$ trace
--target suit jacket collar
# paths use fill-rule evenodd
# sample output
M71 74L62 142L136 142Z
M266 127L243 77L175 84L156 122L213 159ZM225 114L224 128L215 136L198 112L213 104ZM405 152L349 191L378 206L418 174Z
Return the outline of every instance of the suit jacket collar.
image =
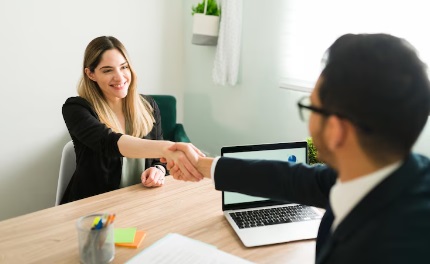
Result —
M376 186L356 205L335 230L331 237L324 244L319 255L317 256L316 263L324 263L325 258L327 257L335 244L347 239L357 231L369 219L389 203L397 198L402 192L419 179L419 162L413 154L410 154L405 160L402 166L395 171L389 176Z

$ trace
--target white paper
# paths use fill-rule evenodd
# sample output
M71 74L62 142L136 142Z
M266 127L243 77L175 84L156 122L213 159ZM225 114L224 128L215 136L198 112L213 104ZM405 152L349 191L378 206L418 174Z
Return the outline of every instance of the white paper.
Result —
M198 264L202 263L217 264L228 264L232 263L237 264L251 264L251 262L219 250L214 246L174 233L167 235L125 263L128 264L139 264L143 263L148 264L166 264L177 263Z

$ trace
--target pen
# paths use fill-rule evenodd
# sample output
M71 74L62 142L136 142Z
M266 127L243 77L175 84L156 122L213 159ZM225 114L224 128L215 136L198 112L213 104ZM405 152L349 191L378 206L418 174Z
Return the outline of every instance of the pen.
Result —
M107 226L113 223L113 222L115 218L115 214L110 214L107 221L106 226Z
M98 230L102 228L103 226L102 218L98 217L97 216L94 220L93 225L91 229L94 230Z
M93 229L97 226L101 218L98 216L96 216L93 221L92 228Z

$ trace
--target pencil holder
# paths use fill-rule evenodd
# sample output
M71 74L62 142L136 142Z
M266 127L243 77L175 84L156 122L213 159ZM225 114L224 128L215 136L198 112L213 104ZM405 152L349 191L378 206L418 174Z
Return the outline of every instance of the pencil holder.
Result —
M112 223L104 226L101 224L97 226L97 222L107 214L93 214L79 218L77 222L78 242L80 262L86 264L110 263L114 258L115 253L114 234L114 228Z

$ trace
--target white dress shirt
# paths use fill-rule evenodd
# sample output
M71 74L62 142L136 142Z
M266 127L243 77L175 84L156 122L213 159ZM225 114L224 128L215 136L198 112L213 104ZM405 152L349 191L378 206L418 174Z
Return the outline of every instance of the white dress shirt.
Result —
M399 168L402 162L400 161L384 167L374 172L346 182L341 182L338 178L335 184L331 189L330 194L330 203L335 218L332 227L332 232L339 224L360 201L376 186L398 168Z
M210 172L211 178L214 184L215 182L214 183L215 168L217 163L220 158L220 156L216 157L215 157L213 161L211 166L211 170Z

